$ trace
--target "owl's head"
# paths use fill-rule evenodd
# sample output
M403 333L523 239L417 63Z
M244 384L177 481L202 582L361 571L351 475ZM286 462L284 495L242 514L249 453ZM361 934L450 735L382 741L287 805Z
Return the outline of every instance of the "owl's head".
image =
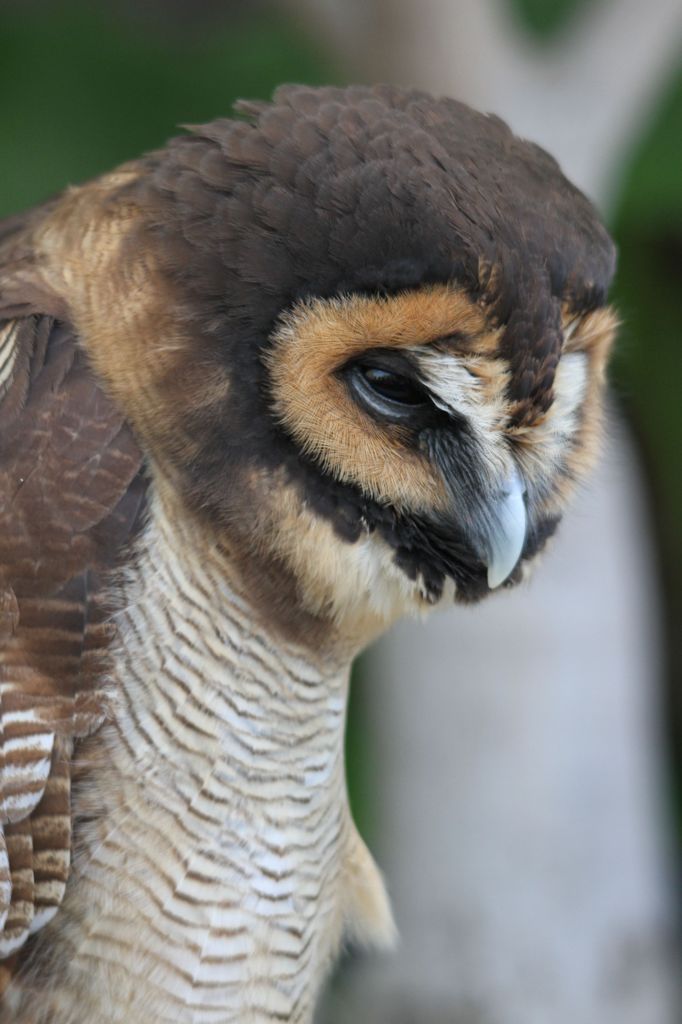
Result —
M589 202L565 180L554 160L539 148L516 138L502 122L451 100L391 87L333 89L282 87L270 104L242 104L237 118L194 128L113 181L116 209L131 211L117 249L118 275L107 272L125 303L116 328L100 324L93 358L127 408L156 465L166 467L189 505L226 538L282 618L306 614L325 621L384 624L402 612L448 601L472 601L517 582L558 523L573 483L583 475L595 451L605 363L615 321L604 305L614 263L614 247Z

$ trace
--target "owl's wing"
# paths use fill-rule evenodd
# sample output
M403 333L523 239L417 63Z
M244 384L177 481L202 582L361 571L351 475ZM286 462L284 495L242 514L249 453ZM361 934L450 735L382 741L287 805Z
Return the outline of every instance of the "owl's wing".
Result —
M54 915L60 903L69 871L71 838L70 782L73 742L97 727L103 716L103 654L110 637L103 577L116 565L139 521L144 495L141 453L120 412L96 383L69 324L41 311L29 289L26 299L15 293L4 307L0 290L0 958L8 957Z

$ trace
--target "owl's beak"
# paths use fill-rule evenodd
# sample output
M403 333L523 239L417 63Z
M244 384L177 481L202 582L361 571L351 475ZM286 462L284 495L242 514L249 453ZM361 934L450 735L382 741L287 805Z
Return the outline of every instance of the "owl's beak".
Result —
M515 468L490 508L491 520L486 541L487 582L490 589L498 588L511 574L519 561L525 542L527 526L527 520L525 500L525 486Z

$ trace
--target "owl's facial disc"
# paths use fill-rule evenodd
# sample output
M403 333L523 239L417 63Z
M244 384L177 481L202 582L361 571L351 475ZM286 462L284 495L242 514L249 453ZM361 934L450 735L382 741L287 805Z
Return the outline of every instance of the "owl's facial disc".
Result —
M267 360L275 417L299 450L301 460L315 470L305 484L304 505L328 517L346 544L362 545L365 560L372 551L383 567L393 563L408 582L415 602L432 604L454 591L455 600L472 601L521 578L522 569L555 530L569 489L589 457L586 435L592 434L599 405L604 349L613 327L611 319L593 323L594 332L572 330L571 344L552 379L553 393L548 409L519 425L510 396L510 366L499 343L503 330L486 319L485 309L451 286L435 286L386 298L357 296L306 303L283 321Z

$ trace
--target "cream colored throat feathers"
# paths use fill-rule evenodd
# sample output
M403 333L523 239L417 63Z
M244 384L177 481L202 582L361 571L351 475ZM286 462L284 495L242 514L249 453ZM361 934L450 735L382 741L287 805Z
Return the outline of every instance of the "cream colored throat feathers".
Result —
M311 1021L318 991L346 931L364 941L388 944L395 930L381 879L351 820L346 797L343 751L348 669L274 640L256 626L247 596L239 590L228 560L191 522L167 514L156 497L135 567L125 586L125 607L118 617L120 645L115 654L113 722L98 737L105 747L76 811L94 817L79 837L80 850L62 910L44 938L60 945L64 968L48 1000L43 992L34 1005L54 1024L119 1021L225 1022Z

